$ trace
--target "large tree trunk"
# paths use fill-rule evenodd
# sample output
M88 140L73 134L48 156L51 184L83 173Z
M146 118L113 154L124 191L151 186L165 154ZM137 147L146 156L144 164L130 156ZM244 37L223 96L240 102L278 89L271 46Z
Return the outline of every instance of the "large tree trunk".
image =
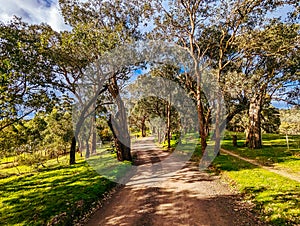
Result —
M261 110L263 94L260 94L255 97L254 97L250 100L249 115L249 120L248 133L246 138L247 146L250 148L254 149L258 149L262 147L261 128Z
M127 161L132 161L131 150L130 145L131 147L130 135L128 130L127 117L124 104L119 94L119 88L117 82L116 76L112 76L114 77L110 79L110 83L108 88L116 103L118 107L118 111L116 115L116 118L113 118L110 114L109 125L113 133L115 144L117 151L118 160L120 161L129 160Z
M122 136L122 130L119 126L115 121L111 115L109 117L108 124L113 134L113 137L117 153L117 157L119 161L123 161L125 160L132 161L131 153L130 150L130 146L128 145L128 141L127 139L126 141L126 137ZM125 140L123 140L124 138ZM129 141L130 143L130 140Z
M70 165L77 163L75 162L76 146L76 139L74 135L72 138L72 141L70 151L70 163L69 161Z

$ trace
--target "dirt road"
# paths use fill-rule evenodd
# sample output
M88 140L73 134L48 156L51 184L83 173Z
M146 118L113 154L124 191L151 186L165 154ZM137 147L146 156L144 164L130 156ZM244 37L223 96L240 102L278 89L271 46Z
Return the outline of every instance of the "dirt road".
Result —
M133 149L137 157L136 164L143 166L137 170L137 174L130 179L129 184L117 191L91 218L86 225L89 226L103 225L134 226L148 226L157 225L161 226L207 225L225 226L242 225L262 225L250 210L249 204L243 201L240 196L231 191L228 186L217 177L198 170L197 166L190 163L170 176L151 184L144 181L141 175L151 174L151 166L154 162L158 162L162 159L167 158L167 153L160 150L154 143L152 137L139 140L134 144Z

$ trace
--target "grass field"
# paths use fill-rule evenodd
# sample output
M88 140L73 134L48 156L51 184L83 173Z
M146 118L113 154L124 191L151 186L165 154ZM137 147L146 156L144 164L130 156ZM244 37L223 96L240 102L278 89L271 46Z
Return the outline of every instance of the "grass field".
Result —
M47 161L44 167L40 167L38 171L28 166L18 166L18 171L14 166L8 167L7 164L11 159L6 159L1 162L0 169L0 173L1 177L0 182L1 186L0 191L1 195L0 200L0 225L47 225L47 223L58 221L60 225L71 225L73 221L82 216L94 206L104 193L116 185L115 183L101 176L82 158L78 154L76 165L68 166L68 157L61 157L58 164L56 159ZM110 167L108 159L116 157L108 151L102 155L91 157L91 161L96 161L98 166L98 170L101 171L101 166L103 169ZM124 173L124 164L114 168L110 175L110 179L120 176ZM22 175L17 175L19 170Z
M223 178L230 182L231 186L238 190L244 195L246 199L252 200L256 205L255 210L260 213L263 221L273 225L300 225L300 183L281 176L257 167L251 164L228 155L222 154L216 158L211 169L215 172L222 174ZM232 147L231 140L232 133L226 133L222 147L232 151L242 156L254 159L265 165L283 169L286 171L299 175L300 169L300 150L298 144L300 136L294 136L290 138L290 149L288 150L285 143L285 136L274 134L267 134L263 135L263 140L264 148L257 150L253 150L243 147L244 141L244 134L238 134L238 147Z
M263 148L253 150L243 146L245 141L244 139L245 135L242 133L237 133L238 141L238 147L232 147L232 135L236 133L227 132L223 141L222 148L233 151L241 156L250 158L255 160L264 165L268 166L272 166L276 168L280 168L291 173L298 174L300 175L300 135L289 136L289 150L287 147L286 142L285 135L273 134L263 134Z

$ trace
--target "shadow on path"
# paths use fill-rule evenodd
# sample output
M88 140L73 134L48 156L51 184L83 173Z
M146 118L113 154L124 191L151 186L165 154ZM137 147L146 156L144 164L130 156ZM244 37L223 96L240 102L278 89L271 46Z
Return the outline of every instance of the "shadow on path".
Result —
M127 185L116 192L91 218L86 225L90 226L101 225L140 226L167 225L165 226L202 225L230 226L239 225L263 225L251 211L251 205L240 198L240 196L231 191L226 184L223 183L218 176L212 176L204 172L200 172L197 166L190 163L186 164L183 168L169 175L162 175L161 179L151 184L150 186L141 179L143 174L151 174L152 167L147 167L168 157L168 153L161 150L156 146L152 138L144 138L137 141L133 146L133 152L136 156L135 164L141 166L130 180L133 185Z

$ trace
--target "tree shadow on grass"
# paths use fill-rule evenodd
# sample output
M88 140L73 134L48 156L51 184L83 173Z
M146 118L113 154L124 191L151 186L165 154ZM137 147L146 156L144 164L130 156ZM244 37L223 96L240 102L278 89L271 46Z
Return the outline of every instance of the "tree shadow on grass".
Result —
M252 164L234 157L227 154L223 154L223 153L218 156L217 156L212 165L211 169L217 174L218 174L222 171L238 171L242 170L253 169L258 168L258 166Z
M40 174L18 177L17 178L1 184L0 193L5 194L2 201L0 225L11 225L15 224L32 225L46 225L49 220L60 213L65 213L60 225L71 225L72 221L75 219L88 209L92 203L97 201L102 196L104 192L116 185L114 183L104 178L101 178L97 173L92 170L82 170L82 172L71 172L72 168L65 168L55 167L59 171L44 170L51 173L45 175ZM83 163L77 164L82 166L85 164ZM65 169L65 171L60 171L60 169ZM53 179L53 177L58 177L57 179ZM71 171L66 171L68 169Z
M299 206L300 202L300 193L294 190L286 191L278 191L270 190L266 187L261 187L257 188L253 187L248 187L244 189L244 192L251 196L254 204L256 205L256 210L262 213L267 221L273 225L299 225L300 223L299 212L295 211L295 206ZM280 208L280 212L277 211L277 208Z

